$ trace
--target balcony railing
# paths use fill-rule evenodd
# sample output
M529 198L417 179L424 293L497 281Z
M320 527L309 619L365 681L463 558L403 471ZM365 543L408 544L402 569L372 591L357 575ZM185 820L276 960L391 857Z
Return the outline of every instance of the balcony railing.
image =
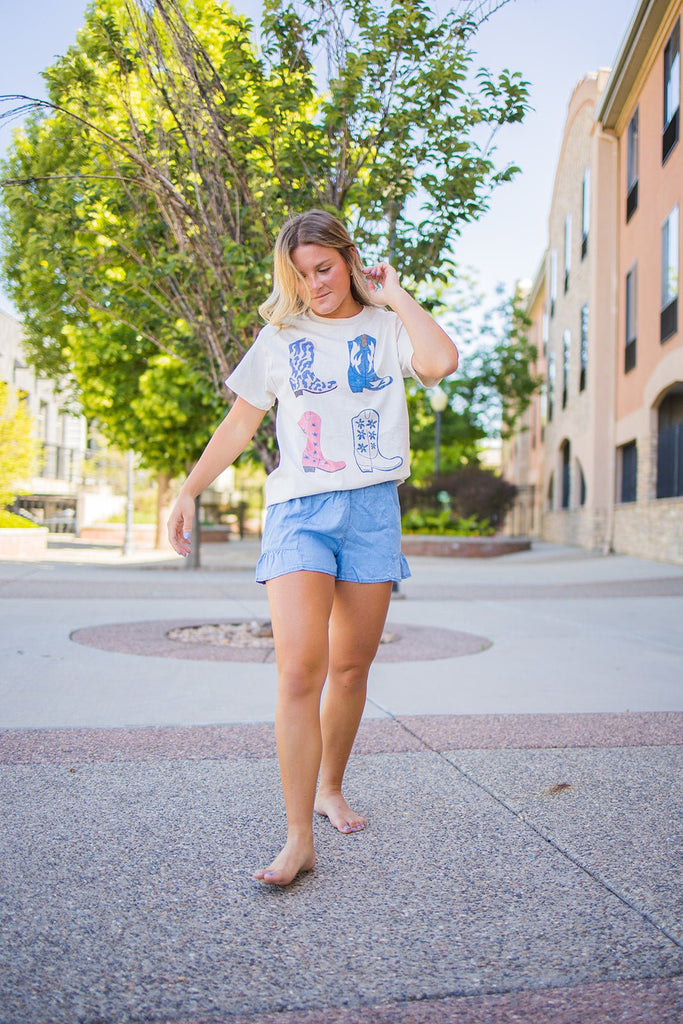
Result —
M110 472L121 472L121 459L97 450L77 448L56 444L42 444L41 465L38 476L43 479L61 482L77 486L100 483Z

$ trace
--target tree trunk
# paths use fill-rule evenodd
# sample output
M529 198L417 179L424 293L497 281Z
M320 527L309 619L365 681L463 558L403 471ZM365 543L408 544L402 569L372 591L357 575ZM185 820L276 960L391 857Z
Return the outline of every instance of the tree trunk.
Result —
M190 553L187 557L185 567L187 569L196 569L200 568L200 555L201 533L200 519L201 501L201 494L195 498L195 513L192 532L191 545L191 549Z
M155 548L158 550L165 549L167 542L167 520L172 504L171 476L167 473L161 472L157 476L157 502L156 519Z

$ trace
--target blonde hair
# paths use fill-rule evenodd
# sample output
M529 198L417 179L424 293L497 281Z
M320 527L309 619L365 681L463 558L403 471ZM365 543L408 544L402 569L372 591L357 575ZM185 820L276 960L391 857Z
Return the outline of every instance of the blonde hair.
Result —
M359 254L347 230L340 220L324 210L314 209L293 217L284 224L274 246L273 287L270 296L258 309L263 319L278 327L307 311L310 303L298 293L303 280L292 260L292 256L298 245L315 244L338 251L349 268L351 293L354 299L363 306L379 305L368 288Z

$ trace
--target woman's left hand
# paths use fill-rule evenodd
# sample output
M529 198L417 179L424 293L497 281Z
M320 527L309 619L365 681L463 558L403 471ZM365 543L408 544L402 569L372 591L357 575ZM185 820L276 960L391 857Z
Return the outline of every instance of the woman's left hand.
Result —
M392 297L403 291L399 279L397 271L387 261L383 261L364 269L364 271L371 293L388 305L391 305Z

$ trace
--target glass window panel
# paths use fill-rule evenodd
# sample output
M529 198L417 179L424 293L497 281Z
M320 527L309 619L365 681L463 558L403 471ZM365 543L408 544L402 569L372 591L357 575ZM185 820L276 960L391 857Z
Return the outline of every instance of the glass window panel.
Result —
M639 129L638 125L639 115L637 108L629 123L628 132L627 155L627 188L630 190L638 179L639 173Z
M679 209L676 205L662 226L662 263L661 286L661 303L663 308L677 297L679 284Z
M636 339L636 288L637 268L634 266L628 273L626 279L626 344Z
M664 126L668 125L674 116L680 105L680 22L677 23L666 45L664 53Z

